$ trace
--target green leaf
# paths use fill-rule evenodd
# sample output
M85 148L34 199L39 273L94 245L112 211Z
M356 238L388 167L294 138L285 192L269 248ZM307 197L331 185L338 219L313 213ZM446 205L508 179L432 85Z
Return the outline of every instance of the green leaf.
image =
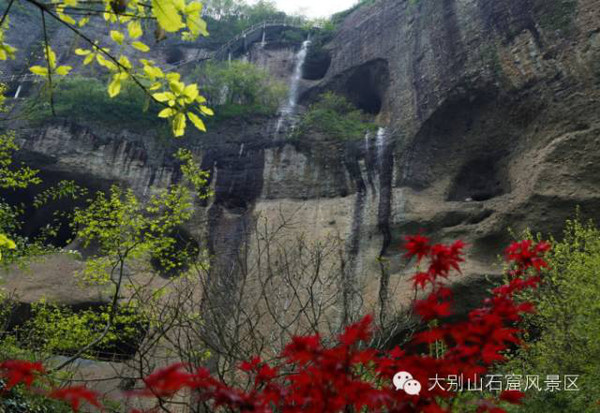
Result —
M128 33L130 38L135 39L140 37L143 35L143 31L139 20L134 20L129 23L128 28Z
M163 118L168 118L174 116L177 112L175 109L171 108L164 108L158 115L158 117Z
M70 66L61 66L56 69L56 74L61 75L67 75L72 69L72 67Z
M111 36L112 40L121 45L122 45L125 37L124 34L118 31L114 30L113 29L110 33L110 38Z
M121 90L121 79L120 74L116 74L118 75L113 76L113 79L109 85L108 90L109 96L112 98L116 97L120 92Z
M206 132L206 127L202 119L195 114L191 112L187 112L188 117L196 127L200 130L204 132Z
M138 41L134 41L133 43L132 41L132 46L136 49L143 52L148 52L150 49L151 48L142 42Z
M50 67L52 68L52 69L56 67L56 55L54 51L52 50L50 46L46 46L48 47L45 47L45 54Z
M118 62L124 67L129 70L131 70L133 66L127 57L123 55L118 59Z
M173 0L152 0L152 12L161 27L167 32L176 32L184 27L182 20Z
M35 74L41 76L47 76L48 74L48 69L45 67L40 66L36 65L29 68L30 71Z
M91 54L87 55L83 62L84 65L88 65L90 63L94 60L94 54L90 53Z
M161 103L164 102L174 99L175 96L171 93L169 92L166 92L162 93L156 93L152 95L154 99Z
M186 118L184 114L183 113L179 113L174 117L172 127L175 137L180 137L184 135L186 126Z
M213 116L214 115L214 111L206 106L200 105L200 109L202 113L209 116Z

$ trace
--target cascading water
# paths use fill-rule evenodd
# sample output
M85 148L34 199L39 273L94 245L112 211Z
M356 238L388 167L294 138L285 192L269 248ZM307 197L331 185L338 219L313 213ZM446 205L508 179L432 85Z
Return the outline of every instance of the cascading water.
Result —
M298 97L298 91L302 74L303 67L305 62L309 46L310 46L310 40L307 40L302 43L302 47L296 55L293 75L290 81L290 86L288 99L281 109L280 113L280 117L277 124L276 132L279 133L284 123L292 120L296 109Z
M377 165L381 168L383 164L383 158L384 152L386 148L387 142L387 135L385 127L379 127L376 137Z

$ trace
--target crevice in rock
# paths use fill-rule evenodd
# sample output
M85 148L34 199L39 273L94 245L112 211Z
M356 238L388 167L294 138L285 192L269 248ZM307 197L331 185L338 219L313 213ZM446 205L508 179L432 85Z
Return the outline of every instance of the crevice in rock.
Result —
M502 164L501 154L472 160L464 165L456 177L447 199L449 201L485 201L501 195L510 192L510 186L506 176L506 171Z

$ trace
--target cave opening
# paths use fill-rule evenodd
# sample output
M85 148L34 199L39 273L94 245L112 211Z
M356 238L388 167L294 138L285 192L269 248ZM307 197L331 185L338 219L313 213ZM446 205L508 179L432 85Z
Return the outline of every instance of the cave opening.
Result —
M469 161L462 168L458 174L450 191L448 198L449 201L485 201L509 192L509 186L504 169L501 164L502 158L500 154L496 156L489 156Z
M383 106L384 99L389 83L389 71L387 61L379 59L364 64L354 70L348 77L344 86L344 93L355 106L366 113L374 115L379 114Z
M15 230L16 234L31 240L38 240L62 249L73 241L75 234L75 230L71 224L72 214L76 208L85 206L87 197L82 196L77 199L66 197L51 198L40 206L35 205L36 199L45 192L57 186L61 181L72 181L77 185L85 189L90 194L107 190L110 183L101 181L92 177L70 173L46 170L40 169L39 176L42 182L23 189L0 189L0 201L10 207L19 211L18 217L20 221Z
M168 48L166 52L166 58L165 56L166 63L171 64L175 64L185 59L185 55L184 53L180 47L172 46L172 47Z
M329 51L324 49L321 47L309 47L307 55L303 67L303 79L310 80L319 80L324 78L328 71L331 64L331 55Z

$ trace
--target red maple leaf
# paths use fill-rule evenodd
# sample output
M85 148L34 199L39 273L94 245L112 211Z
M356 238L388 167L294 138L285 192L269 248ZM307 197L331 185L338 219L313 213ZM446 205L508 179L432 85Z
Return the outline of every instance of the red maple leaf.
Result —
M96 407L100 408L102 407L98 399L98 393L89 389L84 386L73 386L52 391L48 396L49 397L58 400L64 401L69 403L73 411L77 412L82 402L86 402Z
M411 258L416 256L419 263L425 256L429 254L431 247L429 244L430 240L429 238L419 235L410 235L405 237L406 242L403 247L407 251L404 257Z
M186 371L185 370L185 364L181 363L176 363L153 373L144 379L146 389L141 392L142 395L166 398L172 397L176 393L182 389L189 386L194 381L194 376Z

